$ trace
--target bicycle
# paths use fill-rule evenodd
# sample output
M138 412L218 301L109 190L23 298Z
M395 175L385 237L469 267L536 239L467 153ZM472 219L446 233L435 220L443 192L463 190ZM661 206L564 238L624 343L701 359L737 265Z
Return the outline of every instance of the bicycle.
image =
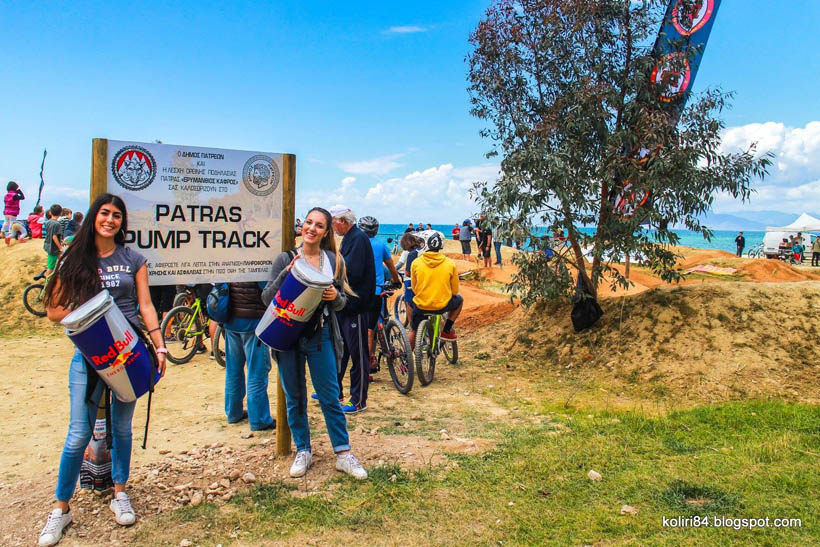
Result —
M382 358L386 359L390 375L394 385L400 393L407 394L412 388L415 374L413 356L406 330L402 324L391 316L386 302L394 293L398 286L384 285L385 291L380 295L383 300L383 306L381 307L380 318L376 325L377 355L377 367L380 368Z
M45 295L45 289L54 273L46 277L44 269L41 273L34 277L34 281L45 280L41 283L32 283L25 288L22 295L24 307L31 313L38 317L44 317L47 315L44 301Z
M202 300L196 296L191 306L183 305L177 306L171 309L162 321L160 327L168 350L167 359L174 364L184 364L191 360L201 345L203 336L209 336L210 317L203 313ZM225 367L225 354L224 350L225 340L224 330L219 324L214 334L212 347L215 360L220 366Z
M422 313L426 316L419 325L416 336L415 362L419 379L424 387L433 381L437 356L443 352L449 364L456 364L458 360L458 348L456 340L444 340L440 337L443 317L446 321L447 313L426 313L416 309L413 313Z
M404 291L395 298L393 305L393 314L404 327L407 328L409 324L409 320L407 316L407 311L404 300L403 296L407 289L405 285ZM400 274L404 282L404 276L400 273Z
M747 253L748 258L762 258L764 253L763 248L763 244L761 243L751 248Z

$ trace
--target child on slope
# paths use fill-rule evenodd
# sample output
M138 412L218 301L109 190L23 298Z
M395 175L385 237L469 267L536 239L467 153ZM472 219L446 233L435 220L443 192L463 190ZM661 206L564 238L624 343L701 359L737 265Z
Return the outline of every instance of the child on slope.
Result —
M45 221L43 217L44 210L42 205L37 205L27 219L28 230L29 230L32 239L43 237L43 226Z
M58 204L53 204L46 213L47 220L44 226L44 249L47 254L46 276L50 276L56 265L58 259L62 251L62 229L58 220L62 212L62 207Z
M4 199L4 220L0 231L4 236L10 232L12 223L15 221L20 212L20 203L25 197L18 184L14 181L10 181L7 185L7 193Z

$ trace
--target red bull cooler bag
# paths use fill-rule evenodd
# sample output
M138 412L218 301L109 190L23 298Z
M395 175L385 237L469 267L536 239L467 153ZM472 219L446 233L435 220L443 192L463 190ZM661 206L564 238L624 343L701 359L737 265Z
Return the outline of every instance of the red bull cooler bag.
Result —
M149 391L151 374L155 373L154 384L160 379L160 373L154 368L148 349L139 337L136 331L116 305L106 289L67 315L61 322L68 336L114 394L121 402L132 402Z
M309 264L304 258L299 258L294 264L258 325L255 332L257 337L274 350L287 351L294 348L307 322L321 303L322 292L332 284L332 280Z

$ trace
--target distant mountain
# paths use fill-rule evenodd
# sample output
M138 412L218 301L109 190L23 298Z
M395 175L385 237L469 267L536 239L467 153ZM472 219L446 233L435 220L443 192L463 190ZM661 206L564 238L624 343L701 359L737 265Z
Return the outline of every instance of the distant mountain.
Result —
M705 225L714 230L740 230L765 231L767 226L781 226L789 224L796 220L800 213L789 213L778 211L738 211L730 214L726 213L717 213L709 212L701 219ZM808 212L811 216L820 217L820 216L812 212Z
M768 224L759 221L741 217L734 214L725 214L709 212L700 219L708 227L713 230L740 230L763 231Z

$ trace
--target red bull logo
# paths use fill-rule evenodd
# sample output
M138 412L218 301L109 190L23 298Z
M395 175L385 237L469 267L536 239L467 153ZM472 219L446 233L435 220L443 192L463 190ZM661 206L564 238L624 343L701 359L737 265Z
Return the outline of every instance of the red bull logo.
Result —
M127 358L131 356L131 352L120 353L134 340L134 333L129 329L127 329L124 334L124 340L115 340L113 344L109 346L109 351L103 355L92 355L91 359L94 365L100 366L114 360L111 366L115 367L126 362Z
M277 307L277 312L279 317L286 318L301 317L305 315L306 311L305 307L296 308L294 302L281 297L281 293L276 293L275 300Z
M115 368L119 366L124 365L130 358L134 354L130 350L119 354L111 365L110 364L111 368Z

